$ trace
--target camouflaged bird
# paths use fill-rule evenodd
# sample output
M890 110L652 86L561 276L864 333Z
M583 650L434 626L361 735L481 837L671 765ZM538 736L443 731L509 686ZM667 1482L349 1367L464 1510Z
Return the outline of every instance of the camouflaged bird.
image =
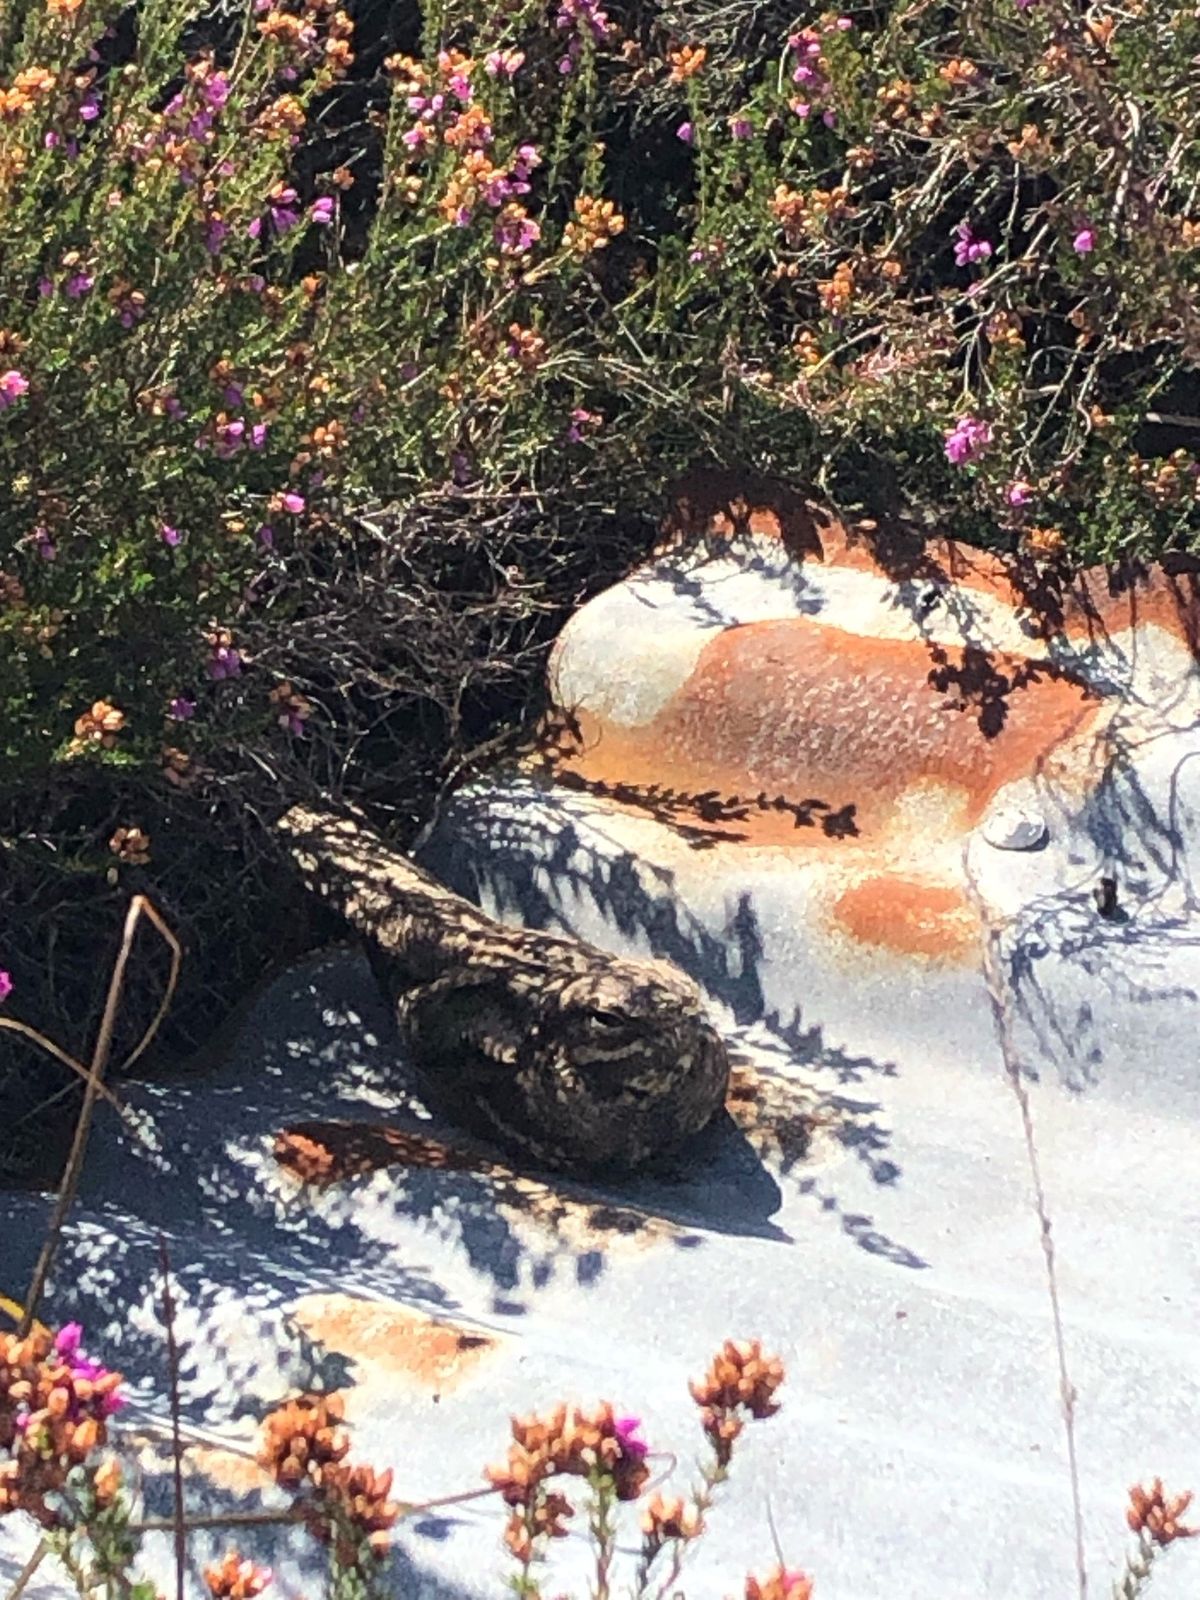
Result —
M706 1017L700 989L667 963L619 958L576 938L504 926L442 885L356 821L294 807L278 824L306 882L364 937L375 974L390 1003L429 1101L457 1124L546 1165L561 1168L633 1167L674 1148L704 1128L723 1105L730 1071L724 1044Z

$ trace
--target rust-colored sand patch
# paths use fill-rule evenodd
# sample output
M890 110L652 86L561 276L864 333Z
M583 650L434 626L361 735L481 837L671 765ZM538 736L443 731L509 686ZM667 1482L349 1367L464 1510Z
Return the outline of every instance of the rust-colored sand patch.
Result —
M977 916L959 887L888 874L877 874L854 884L842 893L834 905L835 920L858 942L892 950L900 954L921 956L951 963L961 963L978 954L980 934Z
M1000 786L1031 771L1061 742L1091 725L1101 705L1083 686L1047 662L971 649L868 637L796 617L727 629L706 644L692 674L651 721L641 727L617 729L579 714L581 741L559 764L583 783L712 797L729 803L698 827L756 844L789 843L835 853L851 837L868 839L886 825L898 795L914 784L932 781L961 790L967 803L966 822L976 821Z
M499 1344L497 1339L481 1332L461 1328L399 1305L358 1299L342 1294L313 1294L302 1298L293 1309L294 1319L304 1332L321 1345L371 1369L443 1393L457 1385Z
M394 1165L446 1171L489 1172L495 1166L481 1154L453 1147L433 1138L380 1124L316 1120L292 1125L276 1134L273 1152L277 1162L302 1182L324 1187Z
M251 1457L214 1446L200 1445L187 1445L184 1464L207 1484L241 1498L264 1493L274 1485L274 1478Z
M672 1236L677 1231L672 1223L638 1208L588 1196L580 1184L564 1179L562 1184L525 1175L471 1147L448 1144L432 1137L378 1124L309 1121L292 1125L275 1136L275 1159L298 1180L320 1189L379 1170L400 1167L476 1175L487 1184L488 1201L518 1235L526 1231L552 1237L557 1247L582 1251L634 1245L645 1246Z

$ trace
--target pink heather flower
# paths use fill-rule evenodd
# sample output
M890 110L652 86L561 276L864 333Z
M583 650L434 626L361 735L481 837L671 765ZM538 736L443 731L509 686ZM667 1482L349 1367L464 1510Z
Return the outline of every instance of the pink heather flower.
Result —
M10 369L0 374L0 411L6 408L29 391L29 381L16 369Z
M163 543L169 547L174 548L180 544L182 536L177 528L164 522L160 525L159 534Z
M524 254L540 237L540 227L536 221L520 212L520 208L514 208L511 213L502 212L493 225L493 239L502 254L512 256Z
M259 451L263 448L269 426L265 423L260 422L252 425L250 431L249 440L251 448Z
M790 101L790 108L797 117L802 120L806 119L810 115L811 109L811 104L797 100Z
M54 286L52 280L48 277L43 275L37 282L37 291L40 298L49 298L54 292Z
M1015 480L1007 486L1005 493L1005 500L1011 507L1021 507L1029 503L1033 496L1032 486L1024 480Z
M241 447L246 429L245 421L238 417L218 424L215 430L214 451L219 458L227 459L236 454Z
M100 114L100 107L99 98L94 90L89 90L80 103L79 114L82 121L89 122L96 120Z
M304 497L297 493L290 491L281 495L280 502L284 509L294 515L303 513L306 503Z
M584 408L574 408L570 415L570 424L565 435L567 442L574 443L581 442L584 437L584 429L599 426L603 420L601 416Z
M203 84L201 92L208 105L215 110L223 108L229 98L230 90L228 79L224 73L219 72L214 74Z
M691 145L694 141L694 129L693 124L689 121L685 121L676 129L676 137L686 144Z
M729 129L731 137L736 140L748 140L754 136L754 128L749 119L741 115L730 118Z
M184 696L177 696L170 701L168 708L168 714L171 719L182 722L189 721L194 717L196 709L196 702Z
M944 443L946 457L953 465L962 465L978 459L991 441L991 430L989 424L970 415L959 419L953 428L946 433Z
M81 1352L82 1326L77 1323L68 1323L60 1330L54 1341L55 1352L67 1365L73 1377L95 1383L108 1375L108 1369ZM108 1417L123 1407L127 1402L118 1390L102 1397L100 1405L101 1416Z
M430 131L425 127L418 124L406 131L402 136L402 141L409 149L424 151L431 141Z
M285 187L280 189L268 208L272 224L278 233L285 233L299 221L299 214L294 208L298 202L298 196L293 188Z
M247 228L247 235L252 238L257 240L261 235L262 227L262 218L256 218L251 221Z
M512 79L525 61L525 53L519 50L504 49L491 51L484 59L484 70L489 77Z
M644 1460L648 1452L648 1446L639 1433L643 1425L639 1418L632 1416L625 1416L614 1419L614 1432L620 1443L625 1455L636 1461Z
M207 665L208 676L214 681L239 678L242 671L242 659L239 652L231 646L214 646Z
M3 1003L10 996L13 991L14 985L10 974L7 970L0 969L0 1003Z
M326 226L332 223L334 215L334 200L328 196L319 198L313 202L309 213L311 222L319 226Z
M963 221L955 228L955 263L960 267L987 259L993 254L993 248L991 242L976 235L969 221Z
M78 1351L82 1336L82 1327L78 1322L65 1324L59 1332L54 1342L55 1352L69 1361Z
M1092 227L1087 226L1079 230L1073 240L1073 248L1076 253L1082 255L1090 253L1095 249L1095 233Z

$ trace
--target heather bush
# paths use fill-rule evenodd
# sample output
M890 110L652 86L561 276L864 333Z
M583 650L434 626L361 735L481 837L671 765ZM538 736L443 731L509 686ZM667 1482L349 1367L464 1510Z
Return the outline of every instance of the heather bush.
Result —
M362 1600L389 1595L385 1563L398 1524L420 1513L496 1495L509 1510L502 1540L510 1565L506 1588L526 1600L564 1592L555 1569L554 1544L575 1534L593 1567L587 1592L597 1600L622 1592L637 1600L685 1595L687 1578L700 1564L709 1519L742 1449L746 1427L778 1413L784 1366L756 1341L725 1340L701 1378L690 1383L703 1439L693 1484L683 1494L664 1492L657 1482L670 1458L652 1456L640 1419L605 1402L590 1408L566 1404L511 1419L511 1440L505 1458L484 1469L485 1486L432 1500L402 1500L395 1494L393 1472L350 1461L351 1439L340 1395L301 1394L281 1404L264 1418L257 1461L286 1504L190 1519L178 1474L174 1514L167 1519L144 1519L140 1476L113 1423L125 1403L121 1377L81 1350L82 1329L71 1323L55 1334L36 1322L26 1335L0 1331L0 1515L30 1519L43 1535L16 1588L23 1591L47 1556L56 1557L82 1600L118 1593L134 1600L157 1600L157 1585L136 1573L146 1532L174 1532L177 1592L183 1593L190 1534L225 1526L238 1543L203 1571L214 1600L252 1600L272 1586L273 1572L242 1552L270 1525L299 1524L326 1554L329 1600ZM1169 1547L1200 1532L1184 1520L1194 1496L1169 1493L1157 1479L1129 1489L1125 1521L1134 1538L1111 1590L1115 1600L1133 1600L1144 1592L1155 1564ZM777 1561L764 1561L744 1579L743 1600L813 1600L815 1585L809 1574L785 1563L775 1538Z
M546 644L570 608L646 548L667 481L695 462L748 467L794 479L861 520L903 514L1046 561L1108 559L1189 546L1196 524L1197 183L1197 13L1176 0L1081 9L1062 0L968 0L954 7L875 4L840 13L711 0L602 6L597 0L393 7L386 36L326 1L28 0L5 7L0 29L0 829L9 848L0 961L35 1014L46 1012L45 933L13 934L47 898L93 908L132 886L151 886L198 947L219 939L223 972L263 918L258 819L307 785L352 795L410 836L432 792L528 703ZM97 966L83 948L54 968L69 990ZM195 961L188 982L219 981Z

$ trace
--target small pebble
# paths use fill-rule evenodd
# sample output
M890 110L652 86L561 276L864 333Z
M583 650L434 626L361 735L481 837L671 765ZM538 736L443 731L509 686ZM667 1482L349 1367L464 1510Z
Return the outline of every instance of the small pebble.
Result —
M985 819L982 828L983 838L997 849L1011 850L1028 850L1036 848L1045 840L1048 831L1044 818L1034 811L1009 807L998 810Z

